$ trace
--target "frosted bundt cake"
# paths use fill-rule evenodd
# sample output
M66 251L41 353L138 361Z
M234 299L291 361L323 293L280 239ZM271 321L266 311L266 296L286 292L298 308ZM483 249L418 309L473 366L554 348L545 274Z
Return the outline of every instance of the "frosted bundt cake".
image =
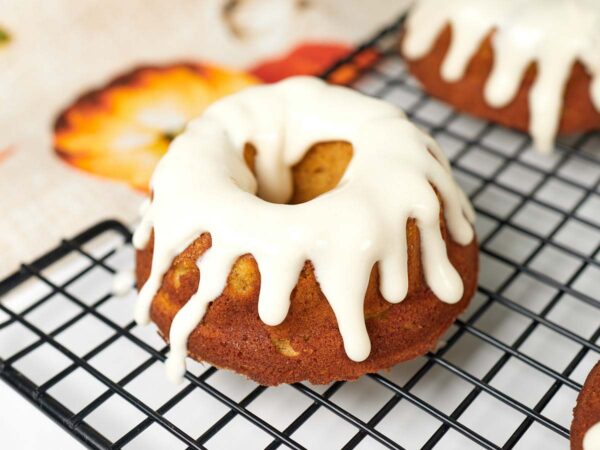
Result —
M577 400L577 404L574 410L574 416L571 428L571 434L570 438L572 450L600 450L600 361L592 370L588 376L580 393Z
M531 133L536 148L549 152L557 133L567 134L600 128L600 1L593 0L419 0L408 17L401 47L410 71L421 83L427 92L451 104L459 110Z
M273 85L253 87L214 103L177 138L158 165L151 182L152 196L133 239L137 252L137 284L140 289L135 318L140 324L153 320L171 347L167 363L168 374L175 380L184 374L186 356L238 372L266 385L309 380L316 383L355 378L427 352L467 305L475 289L478 267L478 251L471 223L474 219L471 206L451 176L449 164L433 139L412 125L398 109L382 101L308 77L295 77Z

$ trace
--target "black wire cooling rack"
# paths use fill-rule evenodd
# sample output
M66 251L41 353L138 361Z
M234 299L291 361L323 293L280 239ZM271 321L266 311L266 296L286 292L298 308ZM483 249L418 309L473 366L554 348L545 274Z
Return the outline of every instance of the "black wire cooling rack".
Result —
M588 134L557 145L554 155L540 155L532 151L527 136L456 113L424 94L406 72L396 50L401 18L325 73L324 78L335 79L341 71L359 73L352 86L401 106L413 120L433 134L449 155L457 178L477 207L482 271L478 292L468 311L457 321L434 352L385 372L369 375L353 383L338 382L322 387L303 383L275 388L262 387L231 373L193 363L183 386L168 385L161 370L167 349L149 327L138 327L129 319L133 290L128 299L117 299L110 293L112 273L133 263L129 229L114 220L100 223L30 264L23 264L19 271L0 283L0 377L84 444L91 448L374 448L567 448L572 407L585 375L600 355L600 295L597 288L600 277L600 134ZM377 62L363 68L365 56L375 50L380 54Z

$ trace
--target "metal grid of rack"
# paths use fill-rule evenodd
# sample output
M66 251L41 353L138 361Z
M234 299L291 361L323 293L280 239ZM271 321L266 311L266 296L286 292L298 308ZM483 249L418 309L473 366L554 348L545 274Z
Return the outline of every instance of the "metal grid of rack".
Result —
M332 80L340 70L361 72L352 85L357 89L399 105L418 124L433 134L448 154L457 178L477 208L482 270L478 292L467 312L456 322L435 351L385 372L367 375L356 382L316 386L304 383L268 389L230 373L192 362L183 385L169 385L161 371L167 348L150 327L139 327L130 320L134 290L123 300L110 294L113 272L131 267L133 259L129 230L119 222L106 221L69 240L0 283L0 377L89 448L424 448L566 448L571 411L583 379L600 354L600 298L597 289L600 272L600 134L586 134L558 144L554 155L540 155L532 151L527 136L456 113L423 93L407 73L396 49L401 18L323 75ZM380 54L377 62L367 68L357 62L374 49Z

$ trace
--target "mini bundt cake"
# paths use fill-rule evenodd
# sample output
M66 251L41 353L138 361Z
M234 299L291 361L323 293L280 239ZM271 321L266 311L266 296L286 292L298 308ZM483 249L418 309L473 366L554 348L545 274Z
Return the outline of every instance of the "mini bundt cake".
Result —
M408 63L409 70L420 82L426 92L447 102L457 109L531 134L536 148L543 151L551 151L555 135L582 132L600 128L600 54L597 49L600 38L600 2L595 0L455 0L420 0L413 8L407 20L406 29L401 41L401 50Z
M570 432L571 450L600 450L600 361L592 370L588 376L578 397Z
M474 215L468 200L453 180L448 162L434 140L411 124L396 107L345 88L332 86L311 77L294 77L276 84L250 88L215 102L175 140L151 177L152 198L144 208L142 220L133 238L137 253L137 284L140 290L136 308L137 323L155 322L162 336L171 344L166 371L176 380L184 374L186 356L243 374L262 384L273 385L307 380L316 383L353 379L428 352L469 302L475 290L478 270L478 250L472 226Z

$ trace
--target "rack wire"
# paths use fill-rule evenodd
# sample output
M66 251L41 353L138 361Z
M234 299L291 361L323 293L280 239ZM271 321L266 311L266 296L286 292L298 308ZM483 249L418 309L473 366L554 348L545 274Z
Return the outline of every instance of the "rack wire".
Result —
M231 373L193 363L182 386L168 385L161 371L167 348L149 327L139 327L129 320L134 291L124 300L111 295L111 279L115 271L131 267L133 257L129 229L116 221L105 221L78 235L32 263L22 265L18 271L0 283L0 377L85 445L95 449L120 448L396 448L565 448L568 444L571 410L584 377L600 355L600 298L597 288L600 271L600 134L586 134L558 144L555 154L546 157L533 152L527 136L457 113L423 93L407 72L396 50L401 18L322 75L330 80L349 68L359 74L352 86L401 106L412 120L433 134L447 152L457 178L477 208L482 270L479 289L468 311L459 318L435 351L385 372L368 375L353 383L337 382L324 387L302 383L267 389ZM378 61L364 68L363 55L376 49Z

